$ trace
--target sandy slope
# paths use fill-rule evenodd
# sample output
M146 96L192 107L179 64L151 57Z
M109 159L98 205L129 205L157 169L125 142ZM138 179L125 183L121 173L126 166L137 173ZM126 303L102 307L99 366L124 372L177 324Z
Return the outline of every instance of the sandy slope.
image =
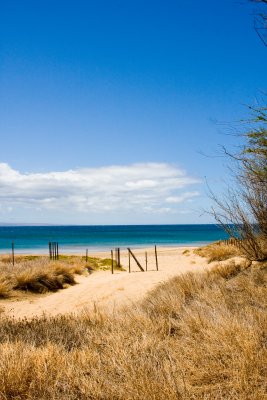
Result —
M17 318L39 316L45 313L51 315L70 313L78 313L85 309L93 310L95 305L99 308L103 308L110 311L118 310L121 306L133 304L144 297L148 291L152 289L158 284L177 274L189 271L200 271L207 267L206 260L193 254L192 248L188 248L191 252L188 254L183 254L185 248L158 248L158 253L159 271L155 271L155 259L153 249L146 249L148 252L148 272L141 272L136 265L133 259L131 261L132 273L124 272L115 272L113 276L109 271L103 271L95 272L89 276L78 276L77 279L78 284L55 293L43 296L31 296L22 300L15 299L1 300L0 307L4 310L4 314L13 316ZM135 250L134 253L143 266L145 265L144 249L140 250ZM128 271L128 255L124 251L121 256L121 263ZM111 257L106 253L99 253L95 256L107 257Z

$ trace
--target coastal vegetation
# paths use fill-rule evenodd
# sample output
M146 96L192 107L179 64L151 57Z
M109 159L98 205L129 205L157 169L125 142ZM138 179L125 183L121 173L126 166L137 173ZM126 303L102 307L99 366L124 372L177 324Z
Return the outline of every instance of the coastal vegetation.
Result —
M212 214L216 220L231 237L237 237L240 241L240 248L243 255L252 261L260 261L267 260L267 106L255 108L249 107L252 112L252 117L248 122L250 127L241 134L243 142L240 150L235 154L231 154L225 149L225 154L231 159L231 175L234 181L232 186L229 185L225 195L219 197L211 192L211 196L214 201L214 206L212 209Z
M76 283L75 279L75 275L87 274L97 270L105 270L110 269L111 263L111 259L103 259L95 257L88 257L86 262L85 257L77 256L71 256L61 255L58 261L50 261L47 257L35 256L16 256L14 267L11 262L10 256L4 256L0 257L0 298L5 298L14 295L15 291L24 291L38 293L54 292L67 287ZM114 269L123 270L117 266L114 260Z
M227 245L222 242L216 242L194 250L194 253L202 257L206 257L209 264L210 263L216 261L222 261L227 260L235 256L240 256L242 255L240 251L236 246L227 244Z
M232 260L217 265L203 273L188 273L174 278L154 289L143 302L116 314L105 314L97 310L92 314L85 313L79 316L68 315L53 317L45 316L28 320L15 320L3 316L0 320L0 399L7 399L138 399L240 399L261 400L266 398L267 354L266 338L267 318L266 312L267 286L267 263L254 263L248 269L245 263Z

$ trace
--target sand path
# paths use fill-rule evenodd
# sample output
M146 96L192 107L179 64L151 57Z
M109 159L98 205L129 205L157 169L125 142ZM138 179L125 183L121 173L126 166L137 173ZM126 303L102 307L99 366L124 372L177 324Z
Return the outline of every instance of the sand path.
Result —
M112 275L109 271L99 271L87 276L77 276L76 280L78 284L52 294L37 296L31 296L22 300L17 298L6 300L1 300L0 305L5 315L13 316L16 318L29 318L43 314L52 315L71 313L78 313L86 309L93 310L96 305L98 309L104 308L107 311L113 311L118 309L123 306L135 303L141 299L158 284L165 281L174 276L189 271L200 271L207 267L207 263L205 259L199 257L192 252L193 248L180 248L158 248L158 253L159 271L155 271L155 259L153 249L150 249L134 250L134 253L143 266L145 265L145 258L144 254L145 250L148 252L148 272L141 272L136 265L133 259L131 261L132 273L124 272L116 272ZM121 263L128 270L128 254L122 251L121 258ZM109 257L108 253L99 253L94 256ZM185 249L189 249L189 254L183 254Z

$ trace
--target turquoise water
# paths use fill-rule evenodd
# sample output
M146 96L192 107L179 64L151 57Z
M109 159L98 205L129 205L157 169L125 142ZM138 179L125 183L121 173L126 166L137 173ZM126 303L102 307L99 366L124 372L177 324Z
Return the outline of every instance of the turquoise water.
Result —
M9 253L11 248L11 243L14 242L16 253L48 253L48 241L57 241L59 244L59 251L62 253L78 253L83 252L87 247L90 251L101 250L109 250L116 247L126 248L127 247L137 248L142 247L149 247L154 245L163 246L195 246L204 244L218 240L229 238L217 225L129 225L127 226L4 226L0 227L0 253Z

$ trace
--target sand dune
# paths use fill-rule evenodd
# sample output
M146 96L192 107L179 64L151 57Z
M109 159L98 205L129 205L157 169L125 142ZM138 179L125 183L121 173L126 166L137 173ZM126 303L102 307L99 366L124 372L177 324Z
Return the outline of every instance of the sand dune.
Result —
M131 267L132 273L128 274L128 255L125 251L121 253L121 262L127 271L123 272L116 272L112 275L109 271L97 271L88 276L77 276L77 285L68 288L52 294L36 296L25 296L22 300L17 298L1 301L0 306L4 314L18 318L29 318L42 315L42 314L53 315L82 312L85 309L94 310L95 306L99 309L104 309L107 311L114 312L127 305L133 306L158 284L176 275L189 271L200 271L207 267L207 263L205 259L199 257L192 252L193 248L163 248L158 248L158 255L159 271L156 271L156 266L154 253L154 249L142 249L134 250L134 253L143 266L145 263L145 250L148 254L148 272L142 272L140 271L133 259L131 259ZM109 253L102 252L93 255L102 258L110 257ZM184 253L186 249L188 252Z

